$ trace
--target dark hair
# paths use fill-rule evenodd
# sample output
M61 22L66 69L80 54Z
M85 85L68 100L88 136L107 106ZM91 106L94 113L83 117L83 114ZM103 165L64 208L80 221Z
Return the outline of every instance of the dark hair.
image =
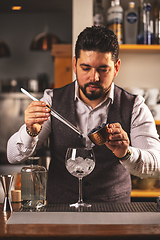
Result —
M119 50L119 46L117 38L113 31L110 30L105 27L98 26L91 26L93 27L88 27L83 30L79 35L76 42L75 49L75 53L76 61L80 56L80 52L81 50L88 51L95 51L104 53L109 52L107 53L111 52L112 56L112 60L116 63L116 62L118 58Z

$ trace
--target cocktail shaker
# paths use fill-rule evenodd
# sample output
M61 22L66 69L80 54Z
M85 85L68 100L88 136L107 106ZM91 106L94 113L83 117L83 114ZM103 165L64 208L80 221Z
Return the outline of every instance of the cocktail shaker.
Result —
M4 199L2 210L4 212L9 211L13 211L9 195L10 191L14 176L13 176L9 174L10 175L1 175L0 177L1 181L4 191L5 196Z

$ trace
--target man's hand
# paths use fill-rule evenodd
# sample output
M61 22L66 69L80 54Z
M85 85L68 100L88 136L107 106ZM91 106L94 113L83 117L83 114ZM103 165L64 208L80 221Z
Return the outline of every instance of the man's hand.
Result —
M48 120L50 116L50 109L46 107L46 103L41 101L33 101L27 108L25 111L25 122L28 129L31 133L37 133L39 132L41 127L44 123L44 122Z
M124 131L119 123L115 123L113 124L109 124L109 129L107 130L110 134L109 139L109 141L104 144L114 153L115 157L116 155L119 159L120 158L124 157L127 153L129 145L129 139L127 133Z

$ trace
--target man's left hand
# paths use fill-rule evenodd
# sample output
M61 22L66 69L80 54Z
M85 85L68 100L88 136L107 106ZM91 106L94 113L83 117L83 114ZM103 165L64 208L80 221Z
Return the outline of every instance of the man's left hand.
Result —
M129 139L127 133L124 131L119 123L115 123L113 124L109 124L108 133L110 133L109 140L109 141L104 144L114 153L115 157L116 155L119 159L120 158L124 157L127 153L129 145Z

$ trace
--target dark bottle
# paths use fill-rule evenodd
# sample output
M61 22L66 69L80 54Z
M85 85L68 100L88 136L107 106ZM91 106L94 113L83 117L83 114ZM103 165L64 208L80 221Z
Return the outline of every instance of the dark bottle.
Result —
M102 0L96 0L94 7L93 22L94 25L97 26L103 26L105 24L104 21L104 9L102 5Z
M154 12L154 17L153 15L154 21L154 44L160 44L160 0L156 0L158 1L155 1Z
M151 4L148 2L146 3L141 0L140 18L140 25L138 37L137 42L139 44L146 44L150 45L151 43L151 28L150 24L151 18Z

